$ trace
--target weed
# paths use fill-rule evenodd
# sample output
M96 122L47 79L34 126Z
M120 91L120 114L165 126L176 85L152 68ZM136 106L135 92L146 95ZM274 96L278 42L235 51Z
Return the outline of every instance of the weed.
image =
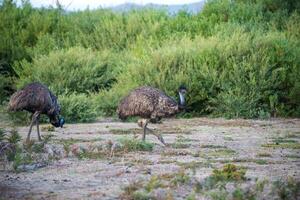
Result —
M169 164L177 162L174 160L162 160L158 162L160 163L158 164Z
M141 182L134 181L133 183L132 181L132 183L128 185L123 188L123 193L121 195L121 199L133 199L133 196L136 191L140 188Z
M216 190L206 192L205 195L210 197L213 200L226 200L228 195L228 192L224 189L219 190L215 191Z
M288 158L299 159L300 157L300 155L296 154L289 154L285 156Z
M172 184L176 186L180 185L185 184L190 180L190 177L186 174L184 170L183 169L181 170L177 173L176 173L174 178L171 181Z
M265 160L261 159L256 159L255 162L256 164L263 165L267 164L269 163Z
M236 189L235 189L232 195L233 196L233 200L243 200L244 198L244 194L242 189L238 188Z
M142 191L137 191L135 192L134 192L132 196L132 200L150 200L154 198L146 192Z
M13 155L12 153L12 157L8 157L9 162L10 161L13 161L13 167L16 172L18 168L18 166L22 165L21 164L23 159L22 160L22 156L20 150L17 150Z
M192 144L186 143L190 141L189 139L184 137L181 135L177 135L175 143L172 144L172 147L175 148L187 148Z
M183 149L179 150L170 149L170 150L165 151L160 154L163 156L182 156L191 155L193 154L189 151Z
M218 170L218 169L213 170L213 172L212 177L213 177L218 181L239 181L244 180L246 179L245 174L246 172L243 170L238 168L236 165L232 164L227 164L225 165L224 165L222 170Z
M179 162L175 163L177 164L185 169L192 169L197 168L203 165L203 163L201 162L191 161L193 162Z
M193 191L191 194L190 193L186 199L187 200L196 200L196 195Z
M11 133L7 140L8 140L8 142L12 144L17 144L20 140L21 142L21 137L17 131L18 130L14 129L11 131Z
M99 138L89 139L91 140L87 139L77 139L72 138L68 139L64 139L56 140L60 143L62 143L64 150L66 153L67 156L71 150L70 146L71 147L74 144L82 142L86 142L101 141L102 139L103 138ZM84 155L83 156L84 158Z
M154 189L159 188L165 186L161 183L161 179L157 176L152 176L148 183L146 184L145 189L147 192L150 192Z
M276 138L278 139L273 139L273 141L275 144L284 143L297 143L297 141L296 140L281 138Z
M54 137L56 136L53 134L47 134L42 136L43 140L43 144L44 142L45 144L50 142L50 140Z
M206 145L201 145L201 148L211 148L215 149L222 148L228 148L225 146L219 145L215 145L210 144Z
M246 180L245 173L246 173L244 169L241 169L236 166L237 165L231 164L227 164L223 166L222 170L214 169L212 174L204 180L203 187L206 189L211 189L216 187L219 186L223 187L226 182L233 181L242 181Z
M153 165L153 161L145 159L135 158L137 159L133 159L132 162L139 164L146 165Z
M290 132L292 133L288 133L286 136L286 138L300 138L300 136L299 132Z
M30 141L23 144L23 147L27 152L32 153L32 148L35 142L34 140L30 140Z
M269 181L265 179L261 180L257 180L255 185L255 189L260 192L263 192L265 184L269 183Z
M291 149L300 149L300 143L283 143L275 144L277 143L273 144L275 143L269 143L267 144L263 144L262 147L271 148L281 148L286 149L284 148Z
M124 137L122 138L120 138L119 141L121 145L124 149L126 151L152 151L154 144L149 142L136 139L132 138Z
M257 156L260 157L272 157L270 153L262 152L260 153L258 153Z
M83 150L77 154L75 155L79 158L78 159L82 160L83 159L92 159L96 160L99 159L103 159L107 157L107 154L102 152L94 152L90 151L83 149L85 150Z
M174 200L173 193L171 190L168 190L166 198L166 200Z
M201 192L203 188L202 184L198 181L195 183L194 190L196 193L200 193Z
M23 144L23 148L29 153L35 152L36 153L42 153L44 149L45 145L45 144L49 143L49 142L54 135L50 134L42 136L43 140L42 141L36 142L34 140L30 140L30 141Z
M175 143L174 144L173 142L172 147L178 149L187 148L191 145L190 144L177 142Z
M70 150L70 146L73 144L67 141L65 141L64 143L63 141L63 146L64 150L66 153L66 155L68 155L71 149Z
M289 177L288 178L287 182L284 182L279 180L274 182L273 185L272 192L278 195L279 198L283 200L296 200L299 196L298 197L300 190L300 182L296 182L293 178Z
M226 136L222 138L226 141L234 141L232 137Z
M116 135L128 135L133 133L134 134L142 133L141 132L141 130L137 129L110 129L109 132Z
M219 149L212 151L205 154L205 156L221 157L222 156L233 156L236 152L236 151L229 149Z
M62 144L66 143L71 145L77 143L92 142L102 141L103 139L99 137L91 139L83 139L79 138L81 139L76 138L62 139L54 139L54 141L57 141L59 143L64 143Z
M37 142L39 143L34 143L34 145L32 147L32 151L36 153L39 153L43 152L45 144L44 142Z
M206 162L199 162L194 161L190 162L176 162L176 164L184 168L185 169L191 169L193 172L194 175L196 173L196 169L200 167L207 167L205 168L211 167L211 164Z
M245 191L244 190L240 188L236 188L233 192L232 194L233 200L255 200L255 194L249 190Z
M6 138L10 147L8 151L5 152L8 161L13 162L13 168L16 170L20 163L21 164L22 162L22 154L21 156L22 150L19 145L18 142L21 141L21 137L17 131L18 130L14 129L12 131L11 129L11 134Z
M5 138L6 134L5 136L5 130L2 128L0 128L0 142L2 142Z
M48 125L50 126L44 126L40 129L43 131L46 131L51 132L55 131L55 130L54 126Z
M246 159L240 158L234 158L236 159L225 160L227 159L223 160L211 160L211 162L229 163L245 163L250 162L258 164L267 164L265 163L271 164L274 162L270 161L269 161L261 159L254 159L250 158Z

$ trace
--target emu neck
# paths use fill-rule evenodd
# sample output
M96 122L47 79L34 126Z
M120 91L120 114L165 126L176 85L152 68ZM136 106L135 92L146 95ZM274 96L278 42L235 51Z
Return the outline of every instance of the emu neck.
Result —
M185 100L184 96L180 91L179 93L179 104L180 106L184 106L185 104Z

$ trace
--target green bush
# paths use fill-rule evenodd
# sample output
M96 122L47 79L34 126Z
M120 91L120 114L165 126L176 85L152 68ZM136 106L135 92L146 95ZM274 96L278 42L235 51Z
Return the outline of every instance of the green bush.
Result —
M13 81L12 82L12 77L5 75L0 74L0 104L2 104L6 99L7 101L8 96L11 92L11 88L10 88Z
M176 91L178 86L183 83L186 84L189 90L187 98L188 106L189 111L208 114L212 113L219 116L231 117L244 117L249 118L275 116L294 115L299 116L299 82L298 84L299 64L294 63L299 59L298 48L291 40L281 33L271 33L262 35L254 33L248 33L241 29L237 29L232 35L224 36L210 37L205 39L198 37L193 40L186 38L174 42L174 40L164 43L161 48L146 50L143 55L133 61L124 72L117 77L118 82L108 93L108 97L115 96L112 110L115 109L119 98L125 94L131 89L137 86L144 85L150 85L161 89L171 96L176 97Z
M61 115L64 116L66 122L70 123L71 122L86 122L95 120L97 114L95 110L95 103L92 96L85 94L81 94L71 93L73 94L66 95L62 95L58 96L61 107L62 108Z
M172 97L177 98L177 89L180 84L185 84L188 89L186 116L209 115L225 117L262 118L282 116L300 116L300 12L300 2L291 0L258 0L254 1L240 0L209 0L199 14L191 14L183 11L175 15L168 15L167 12L148 9L123 13L114 12L104 9L66 12L60 8L33 8L26 0L19 8L12 1L4 0L0 4L0 101L5 103L13 90L33 81L39 81L49 86L62 102L63 114L71 121L90 121L101 115L114 115L118 102L132 89L142 85L148 85L160 88Z
M23 61L18 64L14 68L19 77L17 81L17 86L22 86L33 81L39 81L49 86L53 90L55 94L71 93L75 92L82 93L96 92L102 89L109 89L116 80L115 79L116 74L121 66L120 61L117 56L108 51L99 52L95 52L89 49L85 49L80 47L76 47L66 50L53 51L48 56L41 56L34 59L33 62Z

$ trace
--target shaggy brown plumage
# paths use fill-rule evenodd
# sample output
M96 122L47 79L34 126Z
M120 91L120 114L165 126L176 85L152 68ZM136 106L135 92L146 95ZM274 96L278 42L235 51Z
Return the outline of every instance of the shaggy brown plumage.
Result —
M163 92L155 88L144 86L134 90L120 102L117 112L120 119L125 119L130 116L139 116L143 118L158 119L164 117L169 117L179 112L179 107L176 101L167 95Z
M9 111L20 111L25 110L32 113L32 120L27 139L29 142L32 126L35 122L37 125L38 138L41 139L39 132L39 120L40 114L44 114L48 116L52 125L56 127L63 126L64 120L59 118L59 115L61 108L57 100L57 97L44 85L40 83L35 82L27 85L22 89L14 93L11 97L9 103Z
M146 127L149 121L158 121L164 117L170 117L180 112L184 105L178 104L175 100L168 96L163 92L155 88L147 86L143 86L132 91L125 97L121 101L118 107L117 112L119 118L123 120L130 116L138 116L144 119L137 124L143 128L144 128L143 140L145 139L146 129L150 130ZM186 88L182 87L178 91L184 93L186 92ZM164 142L161 135L156 135L163 144ZM184 104L184 98L182 102Z

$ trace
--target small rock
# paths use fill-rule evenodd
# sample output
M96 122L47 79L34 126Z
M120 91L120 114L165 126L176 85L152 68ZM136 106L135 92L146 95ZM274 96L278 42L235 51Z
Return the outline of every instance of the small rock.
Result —
M151 175L152 173L151 169L149 167L146 171L147 174Z
M125 172L126 173L131 173L131 170L130 172L129 167L126 167Z

